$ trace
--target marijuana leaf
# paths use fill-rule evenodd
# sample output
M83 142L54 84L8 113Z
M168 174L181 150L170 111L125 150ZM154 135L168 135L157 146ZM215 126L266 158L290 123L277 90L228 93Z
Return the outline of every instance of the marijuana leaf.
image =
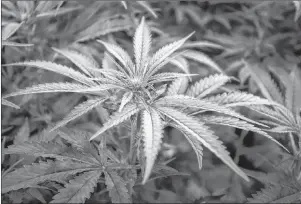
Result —
M131 203L130 194L129 196L128 191L126 187L125 182L122 178L122 177L117 174L117 172L113 171L109 171L111 172L105 172L105 181L108 191L109 189L109 194L111 198L113 203Z
M35 67L58 73L59 74L69 77L77 81L87 85L95 85L95 82L91 81L88 77L84 75L79 72L72 69L63 65L57 64L52 62L44 61L24 61L26 62L22 62L7 64L2 66L28 66Z
M94 139L101 134L107 130L123 122L128 119L133 115L140 111L140 110L136 105L132 104L128 104L128 105L124 107L124 109L120 112L115 112L111 117L103 126L103 127L92 136L91 136L90 140L92 140Z
M88 171L90 172L85 172L74 179L70 180L68 184L65 185L65 188L60 189L58 194L55 195L50 203L84 203L87 198L89 198L91 193L93 192L98 180L102 173L102 171Z
M149 108L148 110L144 110L142 113L142 128L143 132L142 135L144 143L144 148L146 160L146 164L143 181L142 183L145 184L145 183L148 179L151 173L151 171L156 159L156 157L160 148L161 141L163 136L162 127L162 123L159 115L156 110L152 109L154 108Z
M20 109L20 107L13 103L5 99L1 99L1 104L4 105L12 107L18 109Z
M198 98L202 98L222 86L230 80L231 78L225 75L221 74L214 74L216 75L212 75L203 79L191 86L189 88L186 93L186 95Z
M158 107L158 110L179 125L181 131L182 129L184 133L188 132L187 133L195 138L211 151L224 162L233 170L239 175L247 181L249 181L248 177L247 177L243 171L239 169L239 168L233 161L226 149L222 144L223 143L216 138L218 137L214 135L212 131L201 122L197 119L190 116L188 116L184 113L172 108L162 107Z
M52 131L64 125L82 115L86 113L96 107L103 103L106 99L98 98L94 99L89 99L89 100L85 102L80 104L73 109L67 116L54 127L49 131Z

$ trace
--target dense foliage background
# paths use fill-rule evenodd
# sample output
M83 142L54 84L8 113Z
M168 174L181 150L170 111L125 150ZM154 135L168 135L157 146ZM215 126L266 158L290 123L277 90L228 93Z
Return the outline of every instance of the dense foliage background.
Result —
M71 67L75 66L68 59L54 51L54 48L74 50L93 57L102 66L114 66L104 55L105 47L95 39L118 44L128 52L132 53L132 39L136 28L143 16L152 33L152 49L156 50L164 45L182 38L194 31L196 32L182 48L187 50L179 61L174 62L193 73L200 74L192 77L192 83L202 78L221 71L236 78L224 86L224 90L237 90L244 91L284 104L296 119L289 125L282 124L278 126L270 120L269 126L274 128L269 134L283 144L290 152L289 154L275 143L255 133L218 125L210 125L218 137L223 141L234 160L250 178L250 182L245 182L206 148L203 153L203 166L200 171L194 151L178 130L171 128L165 130L164 142L158 158L161 162L179 171L179 175L165 177L159 176L143 185L135 185L131 194L134 202L157 202L161 203L188 202L202 203L207 202L299 202L301 195L300 153L301 123L300 117L301 93L301 3L297 1L243 1L239 3L231 1L163 1L141 2L71 1L2 1L2 64L6 64L28 60L45 60L60 63ZM1 128L2 151L10 145L30 141L55 139L57 132L48 133L47 128L63 118L77 105L88 97L83 94L53 93L12 97L7 100L19 105L19 110L6 105L8 101L2 101ZM1 87L2 95L36 84L51 82L67 81L64 76L32 67L21 67L1 66ZM44 188L38 186L9 192L2 195L2 203L48 203L62 186L54 182L48 182ZM112 110L117 110L117 106L108 110L100 107L67 124L68 131L84 131L93 135L107 119ZM38 157L15 154L2 154L2 178L14 170L37 161ZM112 193L108 193L109 187L101 180L86 203L111 202ZM110 143L119 143L124 148L128 144L121 139L131 132L126 127L119 127ZM241 107L241 112L255 120L263 119L262 115ZM283 113L284 116L274 115L280 122L290 117L289 113ZM169 70L176 69L173 63L167 65ZM261 191L253 199L252 194Z

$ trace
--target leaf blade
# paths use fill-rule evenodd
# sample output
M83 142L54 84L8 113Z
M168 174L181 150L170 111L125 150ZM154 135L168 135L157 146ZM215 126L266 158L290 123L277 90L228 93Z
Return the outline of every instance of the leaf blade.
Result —
M144 73L146 67L145 66L145 62L146 64L148 58L148 54L150 50L151 42L151 35L148 27L145 23L145 18L143 17L140 24L139 24L134 35L134 42L133 40L134 48L134 53L136 64L135 71L137 74L140 73Z
M131 203L131 199L125 184L125 182L122 177L117 174L117 172L113 171L109 171L111 172L104 172L105 176L105 181L108 191L109 189L109 194L113 203Z
M58 83L50 83L34 85L33 86L22 89L16 92L11 93L4 96L2 97L4 98L21 95L31 94L42 93L63 92L84 93L88 93L100 91L104 91L113 88L118 88L119 86L114 85L110 84L96 85L98 86L90 87L85 85L73 83L68 83L60 82Z
M84 114L90 111L94 108L98 106L103 103L106 99L100 98L92 98L94 99L90 99L82 103L77 106L66 116L65 116L63 120L62 120L53 127L50 131L52 131L68 123L73 120L74 120Z
M102 128L95 133L95 134L90 137L90 141L94 139L101 134L107 130L123 122L129 118L133 115L137 113L140 109L135 105L133 104L129 104L120 112L115 112L108 121L104 124Z
M25 166L7 174L2 180L2 194L14 190L22 189L23 188L27 188L45 181L50 180L62 182L67 176L86 171L88 171L96 167L90 166L85 165L87 164L76 163L68 161L68 162L64 164L56 162L50 161L45 162L35 163L29 166L25 165Z
M36 67L42 69L43 69L57 73L71 78L77 81L87 85L95 85L95 83L93 81L89 80L89 78L79 72L72 69L66 66L47 61L26 61L24 62L20 62L3 65L4 66L25 66Z
M85 172L79 176L78 176L74 179L70 180L68 184L63 188L59 190L59 193L54 196L52 201L49 203L84 203L86 199L88 199L93 191L95 186L97 185L97 181L100 176L101 176L102 172L103 171L88 171L90 172Z
M142 113L142 129L143 133L142 135L144 143L144 151L146 159L146 163L144 175L143 179L142 184L145 184L148 179L150 175L158 153L160 149L160 145L162 141L163 134L162 130L163 128L161 120L159 115L155 109L149 108L149 110L144 110Z

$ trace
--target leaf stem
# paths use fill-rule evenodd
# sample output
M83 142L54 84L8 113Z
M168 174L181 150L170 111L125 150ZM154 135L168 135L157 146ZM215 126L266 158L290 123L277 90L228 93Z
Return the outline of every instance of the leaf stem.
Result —
M290 140L293 152L294 155L296 155L298 151L297 148L295 141L291 132L290 131L289 136Z

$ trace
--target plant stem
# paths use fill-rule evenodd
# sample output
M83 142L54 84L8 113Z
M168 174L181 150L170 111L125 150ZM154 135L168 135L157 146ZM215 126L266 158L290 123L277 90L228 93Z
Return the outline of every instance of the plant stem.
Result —
M289 136L292 148L294 156L295 155L296 155L298 151L297 148L295 141L293 137L292 133L289 133Z
M24 160L24 158L22 158L20 159L11 166L6 170L2 173L2 177L3 177L7 174L16 166Z
M237 142L238 144L235 156L234 158L234 162L237 164L238 164L240 155L241 155L241 150L243 147L243 141L246 136L248 133L248 131L242 131L241 135Z
M107 161L107 156L105 151L106 147L107 140L106 139L106 135L103 135L100 142L99 146L99 150L102 156L101 157L101 161L103 165L106 165Z
M129 161L131 164L134 163L136 158L135 157L135 137L137 130L137 115L135 115L133 119L132 121L131 119L131 135L130 144L129 157Z
M300 153L301 149L301 131L299 131L298 136L299 142L298 140L299 151Z

